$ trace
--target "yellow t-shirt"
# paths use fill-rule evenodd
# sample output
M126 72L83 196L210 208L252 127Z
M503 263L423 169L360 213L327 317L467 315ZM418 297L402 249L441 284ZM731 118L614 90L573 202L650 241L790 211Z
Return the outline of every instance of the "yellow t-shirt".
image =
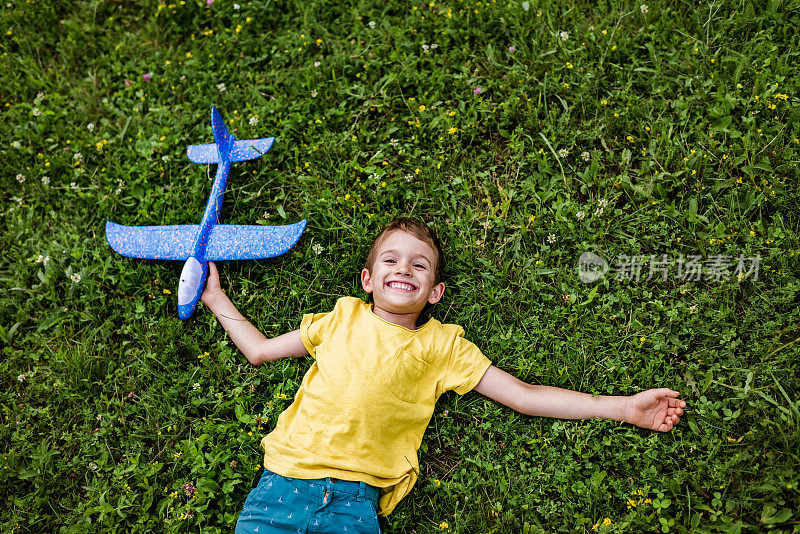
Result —
M450 389L462 395L476 386L490 365L489 361L474 344L464 338L464 331L460 326L441 323L433 318L415 331L389 323L374 315L370 305L355 297L340 298L332 312L321 314L308 314L303 317L300 329L303 344L315 361L306 374L292 404L280 415L275 429L262 440L265 467L283 476L307 479L330 477L366 483L381 488L380 506L382 515L388 515L413 486L419 474L417 452L439 396Z

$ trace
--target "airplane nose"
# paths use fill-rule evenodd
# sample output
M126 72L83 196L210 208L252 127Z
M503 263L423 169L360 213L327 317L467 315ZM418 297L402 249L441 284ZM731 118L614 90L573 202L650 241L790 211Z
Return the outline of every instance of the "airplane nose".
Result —
M193 313L195 306L188 304L183 305L178 305L178 315L181 320L187 320Z

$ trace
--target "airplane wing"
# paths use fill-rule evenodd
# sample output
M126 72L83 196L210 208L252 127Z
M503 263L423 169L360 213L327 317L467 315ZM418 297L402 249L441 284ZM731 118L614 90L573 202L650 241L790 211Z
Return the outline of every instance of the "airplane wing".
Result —
M277 226L243 225L217 225L212 229L206 251L206 261L216 261L255 259L271 258L285 253L298 241L306 225L306 220L291 225Z
M233 162L251 160L259 157L268 151L271 147L274 141L274 137L268 138L236 141L230 153L230 161Z
M124 256L142 259L175 260L186 260L190 255L199 230L199 225L147 226L124 226L107 220L106 227L106 238L113 250Z
M187 150L187 154L190 161L200 164L208 164L217 163L220 161L220 157L218 147L216 143L209 143L211 144L195 145L190 145Z
M274 137L267 138L235 141L228 157L231 162L245 161L255 159L269 151L274 141ZM215 143L199 145L190 145L187 150L187 154L191 162L201 164L211 164L220 162L219 146Z

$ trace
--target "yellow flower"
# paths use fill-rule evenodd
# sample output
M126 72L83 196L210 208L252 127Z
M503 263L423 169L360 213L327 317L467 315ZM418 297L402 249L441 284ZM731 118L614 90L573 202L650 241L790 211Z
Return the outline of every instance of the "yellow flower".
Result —
M458 128L454 127L450 127L448 131L449 134L453 134L458 131Z
M426 110L426 106L424 105L420 105L419 108L420 111L424 111Z
M604 519L602 523L605 526L607 526L611 524L613 522L608 517Z
M566 68L568 69L572 69L573 68L573 64L571 62L567 62L566 64Z
M450 528L447 522L442 522L439 526L440 529L443 530Z

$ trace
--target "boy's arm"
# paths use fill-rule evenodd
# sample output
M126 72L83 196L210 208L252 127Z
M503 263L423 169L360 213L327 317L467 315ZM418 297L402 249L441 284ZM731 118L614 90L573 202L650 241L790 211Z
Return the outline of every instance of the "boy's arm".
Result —
M647 390L632 396L595 396L561 388L528 384L491 365L474 390L517 411L529 415L568 419L584 419L597 417L630 423L643 428L665 432L671 430L679 421L686 403L678 398L678 392L665 388Z
M209 261L209 271L206 286L202 295L202 301L214 314L239 349L253 365L259 365L264 362L289 357L300 357L309 354L302 342L299 329L274 338L267 338L248 321L241 314L221 289L218 272L214 263Z

